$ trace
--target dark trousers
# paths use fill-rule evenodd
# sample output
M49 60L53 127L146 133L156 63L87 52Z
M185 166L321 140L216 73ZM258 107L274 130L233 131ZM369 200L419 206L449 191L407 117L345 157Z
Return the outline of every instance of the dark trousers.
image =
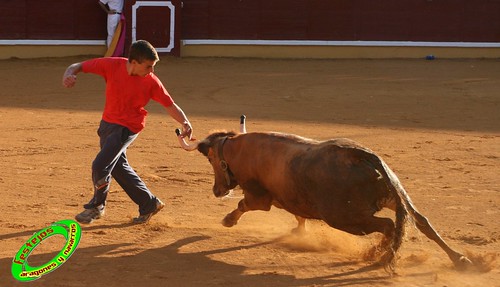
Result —
M110 188L111 179L114 178L127 194L139 207L140 216L151 212L156 208L156 198L149 190L141 179L127 161L126 151L129 145L137 138L138 134L134 134L127 128L117 124L113 124L103 121L101 121L98 131L101 149L92 163L92 178L94 186L94 196L90 202L83 207L88 208L92 208L102 204L105 205L107 196Z

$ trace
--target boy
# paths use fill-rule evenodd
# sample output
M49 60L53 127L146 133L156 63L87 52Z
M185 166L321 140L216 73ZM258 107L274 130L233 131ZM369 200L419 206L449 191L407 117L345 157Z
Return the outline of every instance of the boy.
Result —
M85 210L75 216L77 222L89 224L103 216L111 180L113 177L127 194L139 207L139 216L133 219L133 223L146 223L164 207L164 203L150 192L144 183L128 163L126 152L127 148L144 128L147 112L144 108L151 98L163 105L171 117L182 125L182 136L191 139L192 135L192 127L188 119L180 107L176 105L159 79L153 74L155 64L160 60L154 47L148 41L140 40L131 44L129 58L97 58L70 65L66 70L63 76L63 86L70 88L76 84L76 75L80 72L98 74L106 80L106 97L104 110L98 131L101 149L92 164L92 178L94 186L94 195L90 202L84 205Z

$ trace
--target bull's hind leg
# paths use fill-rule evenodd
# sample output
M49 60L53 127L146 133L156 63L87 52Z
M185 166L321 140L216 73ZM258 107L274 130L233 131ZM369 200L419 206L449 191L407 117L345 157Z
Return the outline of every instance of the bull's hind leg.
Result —
M395 232L395 226L393 221L389 218L384 218L372 216L362 218L358 216L355 222L347 222L341 223L337 222L333 224L327 223L331 226L335 228L349 233L355 235L367 235L376 232L382 233L384 236L379 244L368 251L365 257L371 260L378 259L378 262L386 267L393 268L394 263L397 250L393 250L392 243Z
M460 253L452 249L440 236L435 230L430 223L427 218L414 209L411 213L414 217L417 228L423 233L430 239L434 241L445 251L456 267L461 268L465 267L473 263L467 258L467 257Z

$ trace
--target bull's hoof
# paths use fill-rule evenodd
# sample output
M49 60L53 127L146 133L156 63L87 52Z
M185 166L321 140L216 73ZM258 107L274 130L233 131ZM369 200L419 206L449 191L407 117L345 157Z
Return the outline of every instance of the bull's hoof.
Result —
M464 270L474 265L472 261L468 258L466 256L462 255L456 260L454 262L455 267L460 270Z
M305 235L306 233L306 229L303 227L296 227L291 230L291 233L295 235Z
M227 215L222 221L222 225L226 227L231 227L237 224L237 220L236 222L230 215Z

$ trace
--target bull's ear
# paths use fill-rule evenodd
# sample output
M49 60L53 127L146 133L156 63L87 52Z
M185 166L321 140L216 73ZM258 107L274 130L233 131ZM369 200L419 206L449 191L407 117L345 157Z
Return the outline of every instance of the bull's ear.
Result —
M203 154L203 155L207 157L208 155L209 150L210 146L205 142L203 141L199 143L197 148L199 152Z

